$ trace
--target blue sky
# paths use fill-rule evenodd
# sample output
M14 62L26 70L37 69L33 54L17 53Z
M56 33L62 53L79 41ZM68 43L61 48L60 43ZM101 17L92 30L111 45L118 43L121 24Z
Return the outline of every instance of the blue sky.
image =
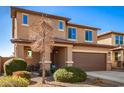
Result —
M20 8L30 9L35 11L44 12L57 15L64 16L71 18L71 22L77 23L80 24L88 25L98 27L102 29L99 33L105 32L109 30L112 30L120 32L124 32L124 7L109 7L101 6L103 7L95 6L97 7L82 6L72 7L74 6L68 7L63 6L59 7L58 6L52 7L53 6L45 7L46 6L38 7L33 7L30 6L26 7L22 7ZM12 30L12 27L10 13L10 7L8 6L0 6L0 56L8 56L12 55L13 51L13 46L11 42L10 42Z

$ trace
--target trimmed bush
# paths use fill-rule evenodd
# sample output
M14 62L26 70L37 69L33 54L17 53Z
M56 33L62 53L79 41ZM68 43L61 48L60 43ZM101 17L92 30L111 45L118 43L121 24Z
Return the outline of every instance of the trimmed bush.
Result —
M26 70L27 66L27 64L23 59L19 58L13 58L9 60L4 63L4 74L7 75L12 75L13 72L18 71L22 71Z
M0 87L27 87L29 85L29 81L26 79L19 77L14 77L8 76L6 77L2 77L4 78L0 79Z
M13 72L12 76L16 77L20 77L30 80L31 76L31 73L27 71L15 71L17 72Z
M72 67L65 67L58 69L54 74L54 79L55 81L66 82L74 83L75 82L81 82L86 80L87 76L87 74L82 70L78 68Z

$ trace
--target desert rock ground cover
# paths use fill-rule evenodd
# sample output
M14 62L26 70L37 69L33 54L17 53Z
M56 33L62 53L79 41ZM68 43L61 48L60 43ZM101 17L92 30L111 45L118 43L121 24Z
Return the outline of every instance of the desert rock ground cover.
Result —
M52 77L48 77L47 76L46 81L47 79L46 84L41 84L41 77L34 77L30 80L32 80L31 85L30 83L29 87L117 87L124 86L124 84L122 84L115 82L106 80L96 79L91 77L87 77L89 78L84 82L76 83L69 83L55 82Z
M124 84L121 84L116 82L105 80L98 79L91 77L88 76L87 80L85 82L75 83L69 83L55 82L52 77L46 77L46 84L41 84L41 81L42 77L35 75L31 78L31 82L29 86L30 87L124 87ZM0 79L4 77L2 74L0 77Z

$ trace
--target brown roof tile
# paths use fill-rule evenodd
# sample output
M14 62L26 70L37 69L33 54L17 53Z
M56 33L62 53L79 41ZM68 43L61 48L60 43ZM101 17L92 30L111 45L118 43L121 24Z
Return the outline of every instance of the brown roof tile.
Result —
M15 7L11 7L11 17L16 17L16 12L19 11L25 13L33 14L38 15L47 15L47 17L48 17L52 18L50 17L57 19L61 19L69 21L71 19L66 17L54 15L41 12L38 12L30 10L19 8Z
M67 22L68 26L69 26L81 27L82 28L83 27L84 28L97 30L102 30L99 28L90 26L78 24L68 22L68 24Z
M100 44L86 43L79 43L75 41L72 41L58 38L54 38L54 42L57 43L66 44L70 44L76 46L86 46L97 47L110 48L115 48L118 46L108 45ZM23 43L30 44L34 41L23 39L11 39L11 42L14 43Z
M98 38L109 34L117 34L124 35L124 33L120 32L116 32L111 30L109 31L98 35Z

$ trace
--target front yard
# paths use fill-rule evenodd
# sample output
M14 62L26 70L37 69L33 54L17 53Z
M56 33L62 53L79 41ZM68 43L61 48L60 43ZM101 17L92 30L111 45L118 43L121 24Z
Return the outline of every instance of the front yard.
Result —
M28 70L27 67L27 63L22 59L18 58L14 58L9 60L4 64L4 72L5 78L2 74L0 77L0 87L115 87L124 86L124 82L117 83L117 82L118 81L114 82L115 79L119 81L124 79L124 75L123 73L115 72L106 72L108 71L100 72L86 72L81 69L74 67L63 67L56 70L57 69L53 69L50 71L45 70L46 74L45 75L50 77L46 77L46 84L42 84L42 70L37 71L33 72ZM55 73L53 74L53 76L51 72ZM65 83L65 82L69 82L70 83ZM53 72L54 71L56 72ZM101 79L102 78L104 79Z
M31 87L117 87L124 86L124 84L121 84L116 82L105 80L95 78L91 77L88 76L87 80L85 82L77 83L67 83L59 82L55 82L52 77L46 77L46 84L41 84L41 80L42 78L38 76L34 77L31 79L32 83L28 86Z
M86 81L85 82L75 83L66 83L53 81L55 80L50 76L51 77L46 77L46 84L42 84L41 81L42 77L41 76L33 75L32 79L31 77L31 82L29 86L30 87L123 87L124 85L124 84L119 83L107 80L105 80L101 79L88 76ZM4 77L2 74L0 77L0 79Z

